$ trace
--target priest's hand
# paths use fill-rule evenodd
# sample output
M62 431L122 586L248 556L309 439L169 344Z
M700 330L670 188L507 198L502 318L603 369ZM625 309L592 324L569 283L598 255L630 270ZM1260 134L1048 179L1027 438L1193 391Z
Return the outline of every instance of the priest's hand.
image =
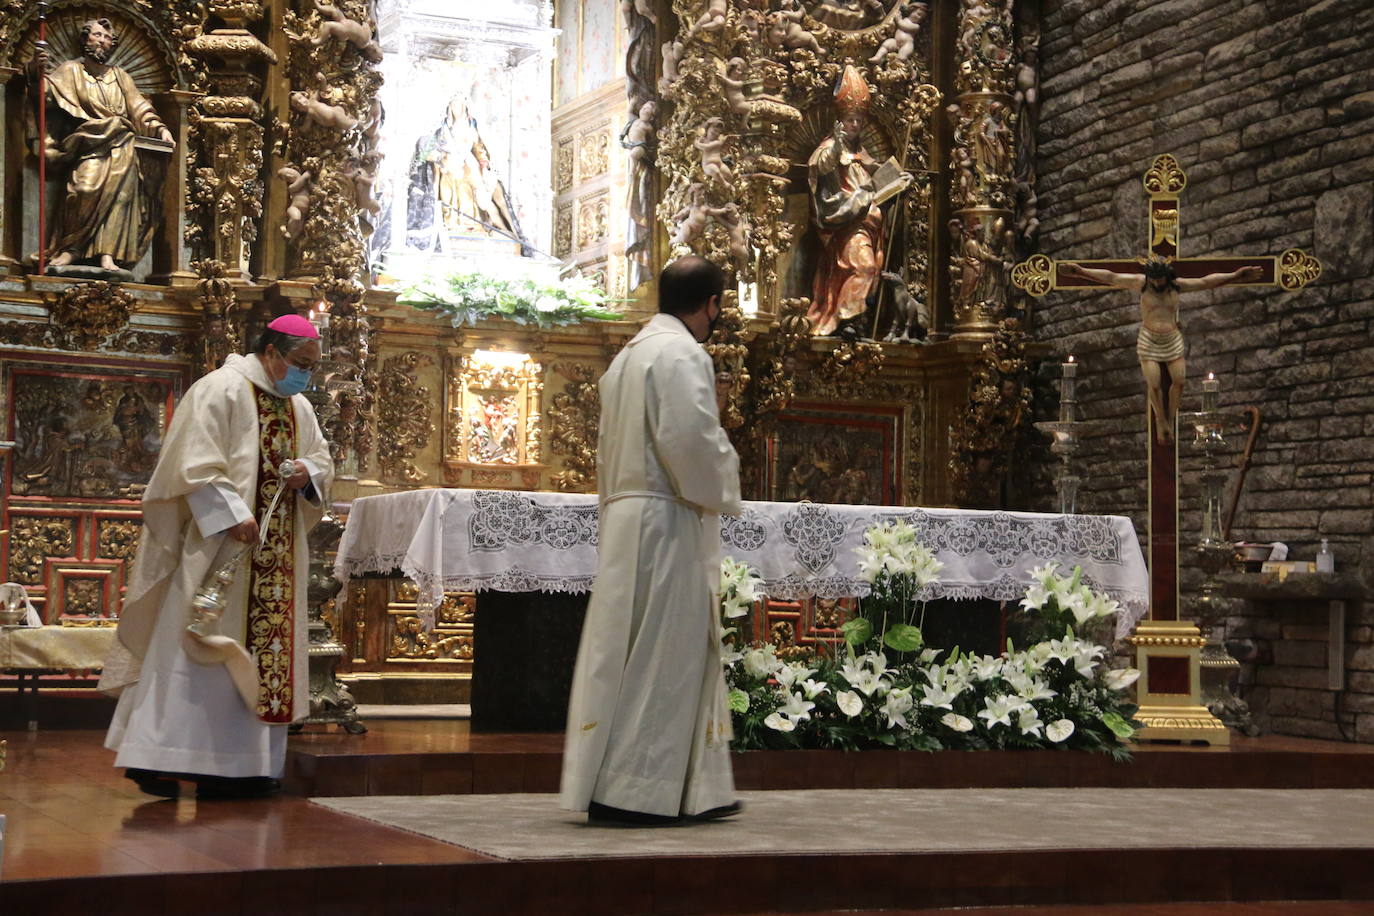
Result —
M256 519L250 518L228 529L227 533L230 538L245 544L255 542L259 537L260 531Z
M310 477L308 468L304 462L300 460L294 460L296 472L286 479L286 483L289 489L296 490L300 490L310 483Z

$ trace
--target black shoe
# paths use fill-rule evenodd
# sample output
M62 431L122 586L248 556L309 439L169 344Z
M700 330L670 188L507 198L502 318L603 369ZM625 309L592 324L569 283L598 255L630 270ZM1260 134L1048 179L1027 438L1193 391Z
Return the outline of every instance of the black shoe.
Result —
M163 773L137 768L126 768L124 776L133 781L140 790L146 794L164 798L178 798L180 793L180 785L178 781Z
M239 777L197 776L196 780L197 784L197 798L211 800L250 799L270 796L280 791L281 787L280 781L269 777Z
M601 824L621 826L646 827L671 826L682 823L683 819L680 815L658 815L617 808L594 802L589 803L588 814L588 823L593 824Z
M737 800L729 804L704 811L694 815L689 815L687 819L695 822L722 819L738 815L743 809L742 802Z

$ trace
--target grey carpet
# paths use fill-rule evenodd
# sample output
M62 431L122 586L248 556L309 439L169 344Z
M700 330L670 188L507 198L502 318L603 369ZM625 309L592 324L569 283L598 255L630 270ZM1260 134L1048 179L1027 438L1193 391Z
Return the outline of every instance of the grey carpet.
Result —
M315 804L505 859L766 854L803 854L1113 848L1241 847L1374 847L1374 790L1158 789L962 789L958 790L825 790L741 792L745 812L729 820L655 829L588 826L584 815L559 810L555 794L319 798Z

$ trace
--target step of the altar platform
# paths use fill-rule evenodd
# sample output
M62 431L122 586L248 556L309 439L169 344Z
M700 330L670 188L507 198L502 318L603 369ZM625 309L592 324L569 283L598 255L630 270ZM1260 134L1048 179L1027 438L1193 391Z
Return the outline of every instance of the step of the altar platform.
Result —
M936 752L751 751L732 756L736 784L741 790L921 788L1047 788L1070 787L1141 788L1374 788L1374 746L1282 737L1236 738L1228 748L1158 744L1137 745L1129 762L1116 762L1102 754L1042 751ZM562 734L473 734L465 721L382 720L369 723L370 733L359 737L333 731L293 736L288 753L286 784L289 792L306 796L484 794L557 792L561 764Z

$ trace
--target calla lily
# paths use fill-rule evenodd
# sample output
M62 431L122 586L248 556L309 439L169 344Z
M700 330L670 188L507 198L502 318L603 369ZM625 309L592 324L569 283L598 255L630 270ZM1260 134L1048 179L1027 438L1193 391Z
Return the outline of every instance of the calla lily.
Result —
M779 732L792 732L796 727L794 721L775 712L764 718L764 725Z
M944 715L941 719L941 723L957 732L964 733L972 730L974 723L967 717L951 712Z
M1060 719L1049 724L1046 728L1045 734L1048 739L1055 743L1059 743L1065 740L1072 735L1075 729L1074 723L1068 719Z
M1136 682L1140 676L1141 672L1133 668L1107 670L1104 676L1104 682L1109 689L1120 691L1126 689Z
M859 695L852 691L842 691L836 695L836 701L839 708L847 717L852 718L860 714L863 709L863 702Z

